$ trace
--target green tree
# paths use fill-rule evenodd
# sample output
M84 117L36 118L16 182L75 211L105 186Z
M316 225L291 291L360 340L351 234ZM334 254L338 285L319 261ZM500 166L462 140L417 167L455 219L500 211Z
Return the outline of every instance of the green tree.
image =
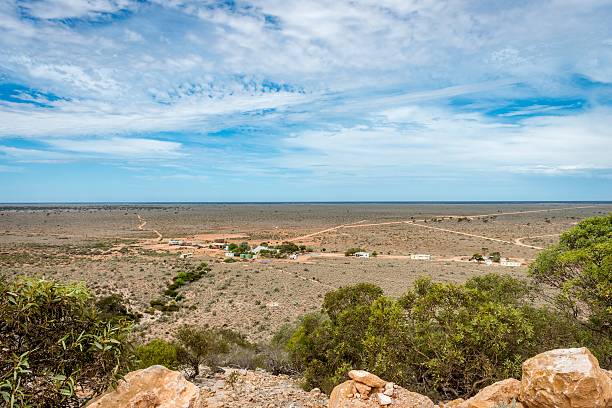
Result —
M200 365L206 365L211 366L219 355L229 351L229 343L219 331L208 328L201 328L193 326L184 326L179 328L175 336L177 343L177 359L181 367L189 371L189 377L194 378L200 374Z
M536 282L554 288L555 292L551 302L561 312L573 318L586 328L592 332L588 337L609 339L601 342L601 353L606 357L604 364L612 364L612 214L587 219L561 235L559 243L543 251L530 266L529 272Z
M127 339L131 326L128 320L120 317L102 318L95 304L95 299L82 284L53 282L41 279L19 279L13 282L0 282L0 394L6 405L12 407L66 407L83 406L88 399L104 391L128 369L132 361Z

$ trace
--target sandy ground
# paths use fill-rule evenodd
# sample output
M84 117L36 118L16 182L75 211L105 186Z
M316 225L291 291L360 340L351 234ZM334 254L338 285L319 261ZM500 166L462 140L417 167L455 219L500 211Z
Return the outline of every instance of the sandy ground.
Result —
M340 286L366 281L380 285L389 296L400 296L420 276L429 276L437 281L462 282L472 276L493 272L525 277L528 263L543 248L556 242L560 233L584 218L612 211L612 204L576 209L571 204L489 205L215 205L193 206L16 206L0 208L0 274L9 278L22 274L86 282L96 294L122 293L134 309L144 312L177 272L205 260L212 266L212 274L182 290L186 298L177 313L146 315L138 329L138 337L167 336L182 323L224 326L239 330L255 340L267 339L282 325L319 308L325 293ZM313 247L314 252L296 260L265 260L225 263L221 250L170 247L166 241L173 238L202 242L215 241L262 243L290 240ZM486 266L467 261L472 254L484 250L522 261L525 265L518 267ZM378 258L362 259L344 257L342 253L349 247L360 247L380 253ZM424 253L434 255L433 261L416 261L409 258L410 253ZM179 259L179 253L193 252L193 258Z

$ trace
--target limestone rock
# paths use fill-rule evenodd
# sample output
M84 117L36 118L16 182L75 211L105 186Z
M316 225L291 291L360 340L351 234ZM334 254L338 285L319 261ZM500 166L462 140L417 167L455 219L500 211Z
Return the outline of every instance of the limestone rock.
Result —
M572 348L547 351L525 361L522 367L522 377L520 393L520 401L529 408L607 408L612 407L612 380L608 374L600 368L597 359L585 348Z
M434 408L434 403L427 397L420 394L408 391L391 383L387 383L379 378L367 372L352 373L351 378L358 378L362 380L367 377L370 383L382 384L381 386L373 387L353 379L345 382L335 387L329 399L329 408L377 408L389 406L395 408ZM371 378L380 380L375 382Z
M354 396L354 392L355 388L353 380L349 380L335 387L331 393L328 405L329 408L344 408L349 406L348 404Z
M432 400L426 396L422 395L418 393L409 391L400 387L395 390L395 395L393 399L393 408L434 408L434 404Z
M391 397L388 396L382 393L378 393L376 394L378 401L379 404L384 406L392 404L393 401L392 401Z
M458 398L453 400L441 403L440 402L439 408L456 408L462 403L465 401L463 398Z
M491 408L500 404L509 404L514 400L516 403L516 408L522 408L522 405L518 402L521 384L521 382L512 378L497 382L484 388L473 397L455 406L458 408Z
M377 376L366 371L362 370L351 370L348 374L350 378L359 383L365 384L373 388L382 388L386 386L386 382Z
M116 390L108 392L88 405L89 408L198 408L200 401L199 388L185 379L181 373L170 370L162 366L156 365L148 368L135 371L128 374L119 383Z
M355 382L354 384L357 391L362 397L367 399L368 395L369 396L371 389L371 387L365 384L359 383L360 382Z

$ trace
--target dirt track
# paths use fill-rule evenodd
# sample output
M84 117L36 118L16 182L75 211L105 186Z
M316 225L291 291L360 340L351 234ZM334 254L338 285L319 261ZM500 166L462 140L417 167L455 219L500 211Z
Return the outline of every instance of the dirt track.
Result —
M375 226L402 224L407 224L460 235L466 236L518 246L539 250L543 249L542 247L526 244L521 241L525 239L559 235L555 234L531 236L517 238L511 241L479 235L456 231L422 224L426 219L421 219L417 220L404 220L375 223L364 223L368 220L362 220L352 224L344 224L332 227L312 233L287 240L291 242L301 241L312 237L341 229L356 228L363 228ZM472 219L501 216L506 215L515 215L533 213L570 210L590 208L594 208L596 206L579 206L575 207L553 208L537 210L530 210L507 212L473 215L447 215L435 217L437 219L448 219L463 218Z
M155 229L150 229L144 230L145 225L146 227L147 221L143 219L141 215L137 215L139 221L138 230L155 232L154 233L158 236L157 240L161 242L163 239L163 235L160 233Z

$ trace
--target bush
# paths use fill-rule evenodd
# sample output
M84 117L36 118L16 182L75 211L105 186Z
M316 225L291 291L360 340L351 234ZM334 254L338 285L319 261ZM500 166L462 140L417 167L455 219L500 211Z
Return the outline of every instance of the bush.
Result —
M318 387L327 392L344 379L349 369L365 369L385 378L432 397L449 399L468 396L484 386L502 379L519 376L521 364L526 358L550 348L576 346L581 340L573 323L544 309L531 307L532 287L525 282L510 277L491 274L471 279L463 285L436 283L424 278L417 281L412 289L398 300L383 296L381 289L374 285L364 284L342 288L326 295L321 313L306 315L286 344L293 366L304 374L306 388Z
M356 247L354 248L350 248L345 251L345 256L353 256L355 253L360 252L366 252L366 250L362 248Z
M138 368L146 368L155 365L161 365L171 369L178 369L177 350L176 345L161 339L155 339L143 345L141 345L135 349L135 354L138 361Z
M582 332L581 336L598 344L593 351L600 359L600 363L606 367L612 364L612 214L605 216L586 219L573 228L561 235L559 244L551 247L540 253L536 260L530 266L529 273L539 284L553 288L555 295L550 301L562 314L578 322L587 332Z
M95 305L102 319L106 320L119 319L125 319L137 322L141 318L137 314L131 313L125 305L122 295L118 294L111 294L111 295L104 297L98 299Z
M175 336L177 343L177 359L180 367L188 372L188 377L194 378L200 374L200 366L205 365L212 366L216 364L218 356L229 351L229 343L217 330L192 326L182 326L177 332Z
M104 391L128 369L132 361L127 339L131 327L127 319L116 317L105 319L96 307L93 297L83 285L71 283L66 284L38 279L21 279L10 283L0 282L0 394L7 406L55 407L82 406L90 398Z

